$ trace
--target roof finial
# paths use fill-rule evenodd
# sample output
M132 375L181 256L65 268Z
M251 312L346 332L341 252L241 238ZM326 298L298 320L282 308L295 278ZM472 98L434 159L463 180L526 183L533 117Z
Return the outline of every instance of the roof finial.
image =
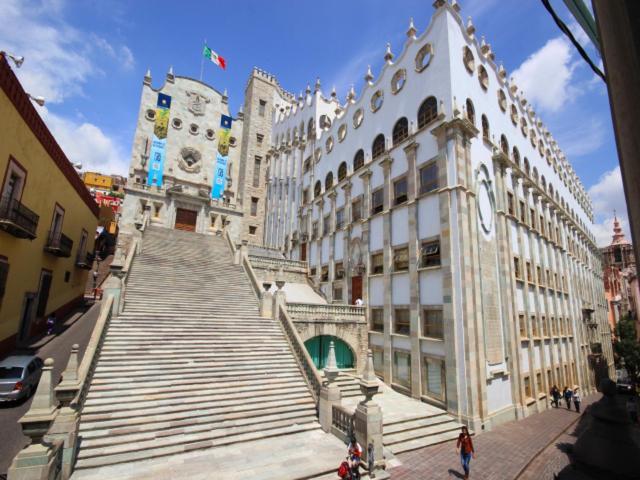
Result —
M476 30L474 25L473 25L471 16L469 16L468 19L467 23L466 30L468 34L471 38L474 38L474 35Z
M505 80L507 76L507 73L501 61L500 66L498 72L499 75L502 80Z
M410 18L409 27L406 33L408 38L410 38L415 39L417 31L414 25L414 22L413 17Z
M173 68L171 65L167 74L167 81L173 83L175 79Z
M311 89L309 84L308 83L305 91L308 96L311 92Z
M486 43L485 38L483 35L481 38L481 43L480 45L482 54L486 56L487 54L490 50L490 46Z
M143 83L147 85L151 85L152 78L150 69L149 67L143 79Z
M337 94L335 84L332 88L331 95L332 99L336 99L337 98Z
M390 43L387 43L386 47L386 51L384 56L384 60L388 63L392 63L393 57L394 57L392 51L391 53L391 48Z
M314 93L320 92L321 90L321 84L319 76L318 78L317 76L314 88Z
M371 70L371 66L369 65L368 64L367 72L364 78L366 83L372 83L373 78L374 78Z
M452 1L451 5L454 10L459 13L461 9L461 8L457 0L452 0Z
M352 104L355 100L356 94L354 87L354 83L353 85L352 83L349 91L347 95L347 101L351 102Z

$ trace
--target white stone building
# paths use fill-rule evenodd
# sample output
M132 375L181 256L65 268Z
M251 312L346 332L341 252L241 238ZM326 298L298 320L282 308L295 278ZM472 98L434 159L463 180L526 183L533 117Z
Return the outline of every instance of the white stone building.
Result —
M318 80L315 90L275 113L269 162L264 245L283 248L292 259L309 260L310 272L330 300L352 303L360 297L368 308L370 346L377 372L387 383L406 394L442 406L478 430L549 407L549 387L579 384L584 391L592 391L598 378L612 368L612 353L602 283L602 270L592 232L593 213L588 194L553 138L494 55L489 44L477 37L472 23L464 24L456 4L438 0L429 26L419 35L411 21L405 44L395 56L388 46L377 78L368 70L361 93L349 92L346 102L324 97Z

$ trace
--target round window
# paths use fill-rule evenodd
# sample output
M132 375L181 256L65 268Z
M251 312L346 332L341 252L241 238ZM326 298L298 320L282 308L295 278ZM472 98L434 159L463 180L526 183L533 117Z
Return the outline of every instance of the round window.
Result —
M347 126L348 125L344 124L340 126L338 130L338 139L341 143L345 138L347 133Z
M145 117L149 120L154 120L156 116L156 111L152 109L148 109L145 113Z
M194 135L198 134L199 128L196 124L191 124L189 129L190 133Z
M362 123L364 115L363 110L364 109L360 108L354 113L353 118L353 124L355 128L358 128Z
M371 108L373 112L374 112L378 111L381 107L384 99L383 96L384 95L382 90L378 90L372 95L371 100Z
M427 68L432 60L433 54L433 49L431 44L425 44L418 52L415 58L415 65L416 71L420 72Z
M392 91L395 95L405 86L407 74L405 69L399 69L394 75L391 82Z
M182 122L179 118L175 118L172 120L172 124L173 128L178 129L182 128Z
M331 136L326 140L326 144L325 145L327 153L329 153L332 151L334 144L334 140L332 136Z
M229 138L229 142L230 146L235 147L237 142L236 137L233 137L233 136Z
M213 140L215 136L214 130L210 129L207 129L206 132L206 136L209 140Z

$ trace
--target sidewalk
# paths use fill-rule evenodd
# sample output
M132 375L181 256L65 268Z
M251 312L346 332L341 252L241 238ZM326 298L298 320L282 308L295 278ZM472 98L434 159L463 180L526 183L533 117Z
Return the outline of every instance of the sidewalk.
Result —
M541 453L570 427L581 418L574 410L568 411L564 408L554 408L518 421L511 422L500 426L491 431L476 435L473 440L477 458L471 462L471 477L486 480L509 480L519 478L523 471L532 465L537 456ZM463 475L459 457L456 453L454 441L398 455L402 465L389 471L393 480L454 479L462 479ZM542 480L553 479L553 475L545 477L546 469L538 469L538 473L523 478ZM583 413L587 406L600 398L600 393L584 398L581 410ZM562 469L559 459L556 464Z

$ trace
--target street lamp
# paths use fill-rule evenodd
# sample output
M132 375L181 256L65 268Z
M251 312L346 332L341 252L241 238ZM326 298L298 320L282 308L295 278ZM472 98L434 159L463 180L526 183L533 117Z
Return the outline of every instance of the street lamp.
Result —
M22 56L17 56L8 52L4 51L0 51L0 55L2 55L10 58L13 62L17 68L20 68L24 61L24 57Z

